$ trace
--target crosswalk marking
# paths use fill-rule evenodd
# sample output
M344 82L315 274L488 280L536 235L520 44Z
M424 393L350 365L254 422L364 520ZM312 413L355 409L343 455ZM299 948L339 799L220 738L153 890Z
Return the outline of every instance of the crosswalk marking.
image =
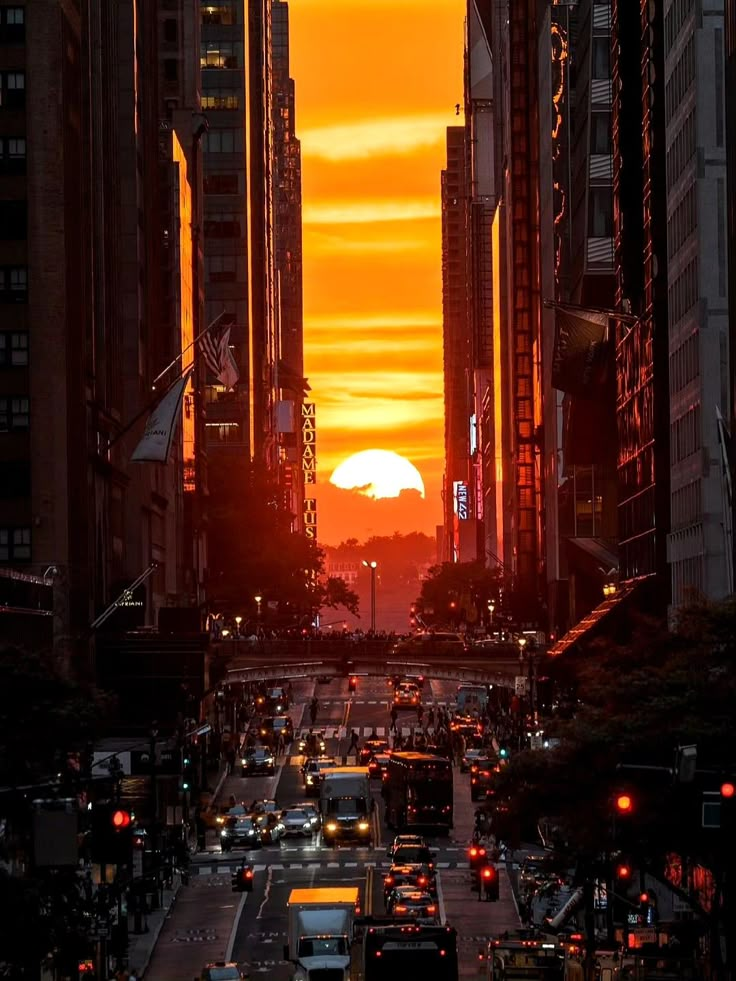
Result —
M362 727L328 726L321 727L317 724L313 729L322 732L325 740L338 739L343 739L354 730L362 739L379 738L387 738L387 726L366 726ZM413 726L403 725L400 730L403 736L411 734L415 728L422 728L417 724ZM306 739L310 731L307 727L298 730L297 739ZM432 728L428 727L427 731L431 734Z
M321 868L334 869L362 869L371 868L382 871L387 871L391 866L391 861L381 861L368 860L364 861L291 862L269 864L263 863L254 863L253 868L255 873L261 873L268 870L275 871L312 870ZM189 874L201 877L216 875L230 875L240 868L240 864L200 864L192 863ZM468 862L437 862L437 870L468 870L470 866Z

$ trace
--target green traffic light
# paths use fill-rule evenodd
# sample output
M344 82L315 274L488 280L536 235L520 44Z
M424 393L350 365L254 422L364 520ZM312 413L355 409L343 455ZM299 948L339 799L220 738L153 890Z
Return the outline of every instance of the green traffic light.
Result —
M505 748L501 748L499 752L499 755L503 758L507 758L508 754L508 750Z

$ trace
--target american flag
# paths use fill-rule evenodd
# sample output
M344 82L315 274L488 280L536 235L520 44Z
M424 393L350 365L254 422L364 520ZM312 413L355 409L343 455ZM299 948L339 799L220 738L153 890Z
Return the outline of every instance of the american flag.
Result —
M239 378L239 371L229 346L230 326L218 329L214 328L207 331L200 340L201 350L208 368L226 388L231 389L236 385Z

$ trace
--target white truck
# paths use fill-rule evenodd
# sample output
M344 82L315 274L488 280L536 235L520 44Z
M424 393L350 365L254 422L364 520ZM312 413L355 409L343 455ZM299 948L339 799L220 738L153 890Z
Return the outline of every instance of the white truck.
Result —
M285 957L296 965L293 981L350 981L351 967L350 947L353 939L355 914L359 911L359 887L328 887L324 888L292 888L287 905L288 915L288 942L284 950Z
M373 803L371 793L368 767L345 767L331 768L323 771L320 793L320 808L322 816L322 830L324 842L328 845L336 841L349 840L370 844L373 820Z

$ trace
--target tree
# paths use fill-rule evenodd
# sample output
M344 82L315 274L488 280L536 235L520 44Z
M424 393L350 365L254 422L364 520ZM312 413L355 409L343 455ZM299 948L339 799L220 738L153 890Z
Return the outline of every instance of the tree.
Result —
M359 615L359 599L357 594L349 588L345 580L340 577L328 577L326 581L321 587L321 596L319 605L333 609L342 606L354 615Z
M464 563L445 563L431 567L427 577L423 581L418 602L424 613L423 618L426 623L450 623L456 626L463 622L473 624L483 619L487 603L490 599L499 607L503 581L502 575L496 570L488 570L481 561Z

